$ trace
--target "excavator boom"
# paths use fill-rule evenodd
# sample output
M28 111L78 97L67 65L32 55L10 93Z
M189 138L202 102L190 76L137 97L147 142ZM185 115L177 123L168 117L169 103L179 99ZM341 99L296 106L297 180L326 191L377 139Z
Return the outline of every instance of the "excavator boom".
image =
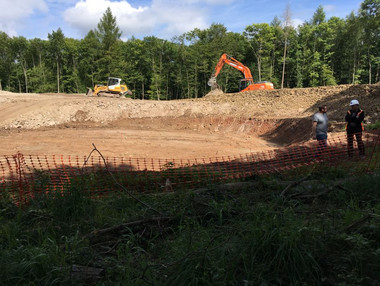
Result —
M208 83L212 90L218 88L216 80L217 77L225 64L232 66L240 71L244 74L244 78L240 82L240 91L244 91L260 89L274 89L272 83L268 82L264 82L254 83L252 75L250 69L240 62L231 56L225 53L220 58L215 68L215 72L211 76Z
M239 70L243 73L245 78L252 78L251 72L248 67L247 67L243 64L231 56L225 53L220 58L216 66L215 71L213 75L215 77L217 77L225 64L227 64Z

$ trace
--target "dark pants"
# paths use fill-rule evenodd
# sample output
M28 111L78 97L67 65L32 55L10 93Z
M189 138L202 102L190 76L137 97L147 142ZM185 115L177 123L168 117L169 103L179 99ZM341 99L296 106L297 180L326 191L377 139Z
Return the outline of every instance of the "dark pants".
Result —
M364 154L365 156L365 151L364 144L362 140L362 132L358 132L360 133L347 133L347 149L349 157L352 157L354 152L353 144L354 136L355 135L358 146L359 151L359 155L363 156Z
M326 150L327 146L327 135L325 134L319 134L321 135L316 135L316 138L318 142L317 156L320 156Z

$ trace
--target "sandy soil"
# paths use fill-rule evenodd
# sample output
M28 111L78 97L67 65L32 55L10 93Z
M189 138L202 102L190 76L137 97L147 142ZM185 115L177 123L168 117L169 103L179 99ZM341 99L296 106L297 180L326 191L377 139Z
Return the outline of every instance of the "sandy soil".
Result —
M260 150L271 149L273 145L258 137L246 135L238 135L222 133L216 133L210 134L205 132L193 131L159 130L101 129L79 129L58 129L26 131L17 133L10 133L6 135L1 135L0 139L2 143L0 147L0 154L14 154L18 151L25 154L53 154L57 155L64 154L88 154L92 149L92 142L106 156L116 156L140 158L166 158L179 159L184 158L188 159L206 157L218 157L246 153L260 149Z
M107 156L186 159L206 157L225 156L275 148L281 145L310 139L310 117L321 103L329 106L329 118L335 131L342 131L342 119L348 108L348 102L354 98L358 99L367 114L367 122L379 121L380 107L380 85L362 85L358 86L344 86L250 92L239 94L224 94L212 93L201 99L170 101L144 101L140 100L86 97L82 94L73 95L55 94L17 94L0 90L0 154L9 155L18 151L25 154L62 154L85 155L92 151L92 142Z

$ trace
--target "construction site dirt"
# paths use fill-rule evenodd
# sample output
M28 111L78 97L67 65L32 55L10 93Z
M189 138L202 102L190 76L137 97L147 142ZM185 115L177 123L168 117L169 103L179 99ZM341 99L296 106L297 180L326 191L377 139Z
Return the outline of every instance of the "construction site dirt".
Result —
M271 149L311 140L311 115L317 111L318 106L326 104L331 125L330 136L335 136L344 132L344 116L349 107L348 103L353 99L358 99L366 114L366 125L380 120L380 84L373 85L349 85L296 89L268 90L229 94L214 91L202 98L170 101L138 100L121 98L87 97L83 94L30 94L0 91L0 154L9 155L17 153L40 155L57 155L61 154L86 155L92 150L92 142L106 156L114 156L140 158L166 158L179 159L227 156Z

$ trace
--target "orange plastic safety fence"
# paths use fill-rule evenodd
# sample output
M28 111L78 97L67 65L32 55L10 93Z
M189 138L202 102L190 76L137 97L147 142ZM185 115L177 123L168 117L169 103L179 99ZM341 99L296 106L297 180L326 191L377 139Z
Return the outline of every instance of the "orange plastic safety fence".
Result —
M221 181L250 177L256 175L283 173L293 170L301 172L310 172L310 168L337 168L352 173L363 173L372 170L378 166L380 142L380 133L365 133L362 137L366 154L365 158L359 156L358 143L354 141L353 152L348 152L346 135L332 136L327 140L326 144L322 141L289 146L268 151L259 152L222 157L194 159L157 159L139 158L105 157L105 164L102 157L93 154L89 159L84 156L60 155L24 155L20 153L9 156L0 156L0 195L6 193L10 195L18 202L23 202L40 195L61 195L65 192L72 192L76 189L86 190L94 196L102 196L121 189L115 183L110 174L130 191L143 192L172 191L183 187L191 188ZM347 155L353 153L352 157Z

